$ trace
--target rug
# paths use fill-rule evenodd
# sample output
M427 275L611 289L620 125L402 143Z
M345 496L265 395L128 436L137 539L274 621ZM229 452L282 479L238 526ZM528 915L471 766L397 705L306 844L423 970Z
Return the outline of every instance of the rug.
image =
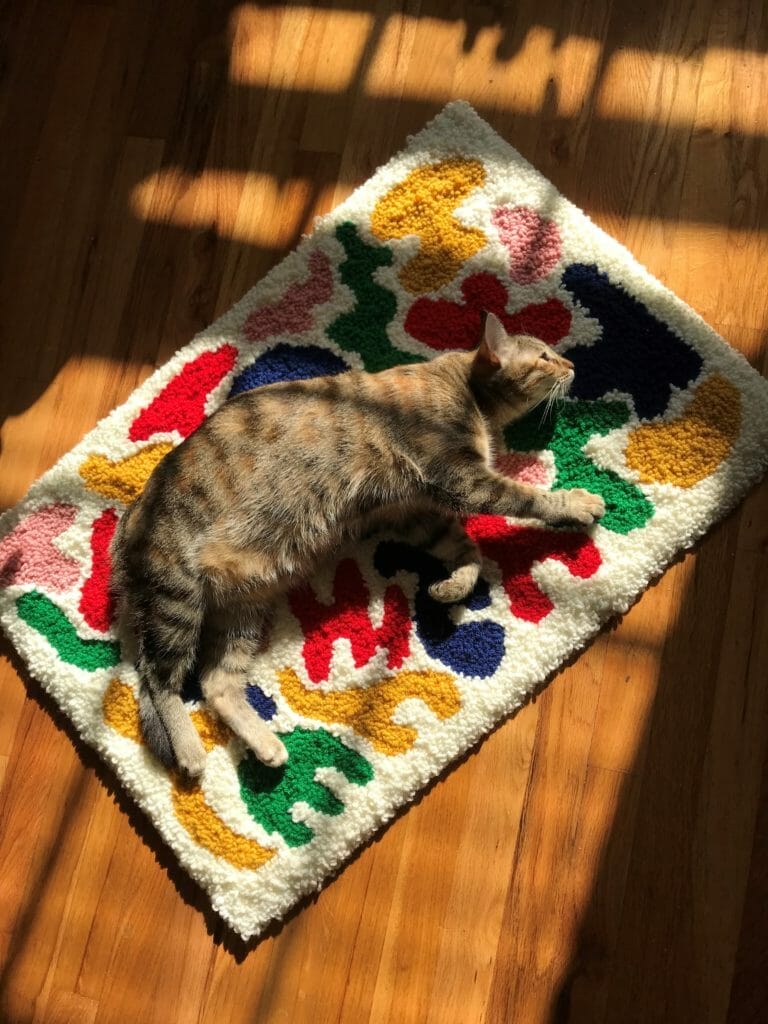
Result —
M425 785L516 708L611 616L624 611L675 556L736 504L768 463L768 386L740 355L557 191L463 102L452 103L332 214L235 307L181 350L30 489L26 498L0 520L0 620L29 669L115 773L225 921L242 937L252 937L324 881ZM109 544L121 514L161 459L230 395L270 382L342 373L352 367L375 371L477 344L482 309L496 312L510 332L534 333L568 355L577 370L572 392L545 420L537 413L508 429L500 467L510 476L547 488L584 487L604 497L608 512L588 533L490 517L473 517L466 526L484 553L483 575L469 599L453 607L436 604L427 591L444 566L401 536L381 535L340 552L333 563L279 604L270 643L248 684L248 700L281 735L289 752L288 764L277 771L258 764L200 702L193 679L185 695L209 756L201 784L185 788L147 753L138 726L136 671L121 657L109 587Z

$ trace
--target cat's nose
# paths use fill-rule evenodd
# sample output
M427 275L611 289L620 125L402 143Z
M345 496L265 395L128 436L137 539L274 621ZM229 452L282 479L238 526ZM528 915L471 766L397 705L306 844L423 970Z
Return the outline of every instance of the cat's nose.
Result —
M562 361L566 367L570 370L572 370L575 368L573 363L570 361L562 357Z

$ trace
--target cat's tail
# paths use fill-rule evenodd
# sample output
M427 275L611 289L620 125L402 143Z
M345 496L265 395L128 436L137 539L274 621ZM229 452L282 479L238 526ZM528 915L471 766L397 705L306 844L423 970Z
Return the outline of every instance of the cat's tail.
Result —
M154 755L165 767L172 769L176 767L176 760L168 731L164 725L156 707L150 689L146 684L142 684L139 693L139 717L142 735L147 746Z
M202 773L205 761L205 750L182 700L182 687L196 660L204 614L204 583L194 572L181 564L166 569L162 576L154 573L129 535L133 505L122 518L112 542L112 585L118 600L121 618L130 627L127 635L136 643L131 659L135 661L140 680L139 699L139 720L146 745L162 764L170 768L176 767L194 777Z

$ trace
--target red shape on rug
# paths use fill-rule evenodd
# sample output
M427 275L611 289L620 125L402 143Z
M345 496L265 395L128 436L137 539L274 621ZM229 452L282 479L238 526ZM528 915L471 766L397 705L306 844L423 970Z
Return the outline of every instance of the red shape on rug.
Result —
M387 668L398 669L410 652L409 636L411 627L410 612L407 599L397 584L388 587L384 595L384 615L380 627L372 625L368 610L370 595L358 565L353 559L345 559L337 565L333 587L333 599L330 605L320 603L309 584L296 589L289 594L290 608L300 623L305 637L302 652L309 677L316 684L327 679L330 669L334 642L341 637L349 640L355 666L359 668L366 664L380 647L388 650Z
M79 509L71 505L55 503L36 510L23 520L5 537L0 541L0 586L6 587L13 584L30 583L54 592L66 591L77 582L80 576L80 566L77 560L59 551L52 543L55 538L73 525Z
M118 521L117 513L112 509L106 509L93 523L91 538L91 550L92 554L91 571L82 588L79 609L86 623L94 629L106 632L114 621L115 615L115 602L110 590L110 577L111 569L110 546Z
M507 313L508 292L503 283L493 274L482 272L468 276L460 286L465 303L458 303L443 299L422 298L413 303L406 316L405 329L417 340L438 350L473 349L479 344L483 311L493 312L498 316L510 334L531 334L553 346L568 334L571 324L571 312L559 299L551 298L543 303L527 305L514 314Z
M248 317L244 326L244 332L250 341L261 341L272 336L299 333L309 329L314 325L313 311L315 307L329 301L333 292L333 277L330 260L321 250L314 250L308 260L309 275L306 280L290 285L280 300L273 304L256 309Z
M533 564L549 559L554 559L564 564L573 576L587 578L593 575L602 563L600 552L590 537L582 533L557 531L511 525L504 518L495 516L479 516L468 519L465 525L466 532L478 545L484 555L497 563L501 569L503 586L509 600L512 613L518 618L537 623L547 616L554 608L552 601L539 587L531 575Z
M201 425L206 416L206 402L209 394L233 367L237 356L237 349L230 345L226 344L213 351L206 351L185 365L176 377L171 380L146 408L141 411L130 427L129 436L131 441L147 440L156 434L177 431L185 438Z

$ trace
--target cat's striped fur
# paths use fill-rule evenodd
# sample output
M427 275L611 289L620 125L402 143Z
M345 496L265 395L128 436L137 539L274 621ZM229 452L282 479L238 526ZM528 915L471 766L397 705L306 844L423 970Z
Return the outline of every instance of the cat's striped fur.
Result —
M360 372L267 386L241 395L226 403L156 467L139 499L123 515L113 546L114 582L137 640L137 666L142 681L140 707L144 737L157 756L194 777L202 772L206 754L180 697L183 682L199 658L205 700L265 764L280 765L287 756L283 744L250 706L245 696L248 672L263 634L265 617L279 593L309 575L318 562L378 519L419 518L427 545L448 555L452 572L430 590L435 599L449 603L466 597L477 581L481 557L458 521L466 514L487 513L590 524L604 512L602 499L585 491L548 492L508 480L491 468L495 441L503 424L517 418L537 404L565 392L573 377L572 365L535 338L508 337L498 319L489 314L480 348L374 374Z

